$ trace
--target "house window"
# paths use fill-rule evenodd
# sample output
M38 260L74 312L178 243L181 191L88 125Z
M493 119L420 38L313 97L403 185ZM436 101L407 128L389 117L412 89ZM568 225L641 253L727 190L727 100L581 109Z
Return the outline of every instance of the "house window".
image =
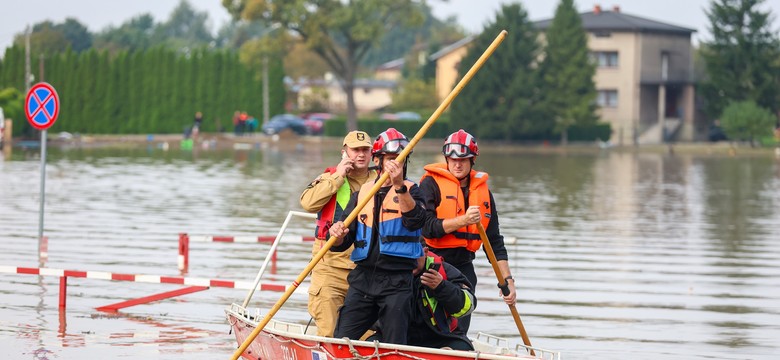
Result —
M600 107L615 108L618 106L618 94L617 90L599 90L597 97L597 103Z
M602 67L611 68L618 67L618 63L619 58L618 56L618 52L614 51L604 51L600 52L592 52L591 56L593 60L597 65L598 67Z

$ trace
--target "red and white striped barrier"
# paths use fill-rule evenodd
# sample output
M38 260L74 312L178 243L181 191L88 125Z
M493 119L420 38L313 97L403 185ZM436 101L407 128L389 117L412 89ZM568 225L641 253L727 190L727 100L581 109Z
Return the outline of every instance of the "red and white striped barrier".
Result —
M193 236L185 233L180 235L188 236L191 243L192 242L224 242L247 243L271 243L275 241L276 237L274 236L259 236L255 237L251 236ZM310 242L315 240L315 237L311 236L283 235L281 240L287 242L293 241Z
M272 243L276 240L276 236L193 236L186 233L179 233L179 243L178 266L179 270L184 270L188 269L189 261L189 246L190 242L213 242L236 243ZM316 238L312 236L288 235L282 235L279 241L292 242L313 242ZM273 256L274 262L276 258L276 253L274 250Z
M85 271L69 270L49 268L35 268L4 266L0 265L0 273L25 274L47 276L84 278L105 280L128 281L133 282L174 284L195 286L218 287L240 289L252 289L254 283L246 281L239 281L173 276L168 276L137 274L131 274L115 273L95 271ZM268 291L285 292L288 286L293 286L274 283L259 284L258 289Z

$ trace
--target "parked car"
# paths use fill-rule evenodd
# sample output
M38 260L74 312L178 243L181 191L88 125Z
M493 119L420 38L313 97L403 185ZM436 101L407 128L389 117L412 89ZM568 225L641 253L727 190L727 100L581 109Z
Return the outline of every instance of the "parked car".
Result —
M383 120L399 120L414 121L418 121L422 119L420 115L414 112L406 111L394 113L384 113L379 116Z
M728 139L720 125L720 121L716 119L710 127L708 133L708 137L711 142L724 141L728 140Z
M398 120L398 117L393 113L384 113L380 115L380 119L385 120Z
M395 114L398 120L405 120L418 121L422 119L422 118L418 113L407 111L401 111L403 112L398 112Z
M263 124L261 129L265 134L270 135L277 134L286 129L289 129L297 134L302 135L307 134L308 130L302 118L292 114L280 114L272 117L267 123Z
M302 115L304 123L307 128L309 134L316 135L322 134L324 128L324 124L326 120L332 119L335 115L328 113L310 113Z

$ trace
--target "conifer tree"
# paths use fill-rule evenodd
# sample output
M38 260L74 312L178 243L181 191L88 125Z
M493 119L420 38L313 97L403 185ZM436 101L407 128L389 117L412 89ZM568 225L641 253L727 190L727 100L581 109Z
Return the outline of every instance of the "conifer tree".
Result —
M770 11L761 11L762 0L713 0L707 13L710 23L711 41L703 43L702 54L706 67L708 79L701 85L701 92L707 103L706 112L714 118L719 117L726 106L733 102L744 101L753 101L761 107L769 109L776 114L780 107L780 42L777 31L771 25L772 16Z
M541 67L543 75L544 103L549 115L556 121L554 131L561 134L561 143L565 146L568 142L568 128L574 125L586 125L593 124L597 118L595 114L596 104L596 91L593 79L595 72L595 65L589 59L589 53L587 41L587 34L583 28L581 19L574 5L573 0L561 0L550 25L545 34L547 44L544 53L544 59Z
M537 34L521 4L503 5L494 22L488 24L480 35L474 40L468 53L461 61L459 71L461 76L467 72L482 53L502 30L508 30L508 36L459 95L451 105L452 109L451 121L454 129L463 128L481 139L499 139L508 140L519 139L525 134L535 131L537 123L543 119L538 118L538 105L534 97L538 90L537 76L534 69L534 64L539 51L536 39Z

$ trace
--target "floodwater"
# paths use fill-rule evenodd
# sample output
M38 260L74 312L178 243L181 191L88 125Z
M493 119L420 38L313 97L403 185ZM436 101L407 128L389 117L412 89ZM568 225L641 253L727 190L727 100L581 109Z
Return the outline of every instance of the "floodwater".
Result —
M490 173L503 233L516 241L508 245L511 266L518 285L518 310L533 345L561 351L564 359L770 359L780 355L780 164L772 155L731 157L603 151L536 154L522 149L500 149L485 144L477 167ZM11 157L0 161L0 267L31 267L253 281L270 247L266 244L198 242L190 244L189 270L183 274L177 268L178 234L241 236L275 235L289 210L299 210L298 196L307 183L326 167L338 161L338 145L332 141L288 140L288 146L267 145L245 150L164 151L156 147L129 149L49 148L46 185L45 234L49 239L47 259L38 254L39 159L36 151L16 149ZM7 359L83 359L87 358L202 359L228 358L237 345L222 312L231 302L242 303L247 290L216 288L149 304L129 307L111 315L94 308L180 288L176 285L68 278L66 311L58 311L59 277L0 273L0 353ZM472 321L472 333L488 332L518 344L519 336L510 312L499 298L492 269L480 252L477 260L479 304ZM262 280L290 284L308 262L310 243L291 241L280 244L277 266ZM306 323L305 293L295 293L276 317ZM414 150L409 177L419 179L423 164L436 160L435 145ZM269 308L282 293L256 293L249 307ZM312 220L298 219L291 221L287 234L311 235Z

